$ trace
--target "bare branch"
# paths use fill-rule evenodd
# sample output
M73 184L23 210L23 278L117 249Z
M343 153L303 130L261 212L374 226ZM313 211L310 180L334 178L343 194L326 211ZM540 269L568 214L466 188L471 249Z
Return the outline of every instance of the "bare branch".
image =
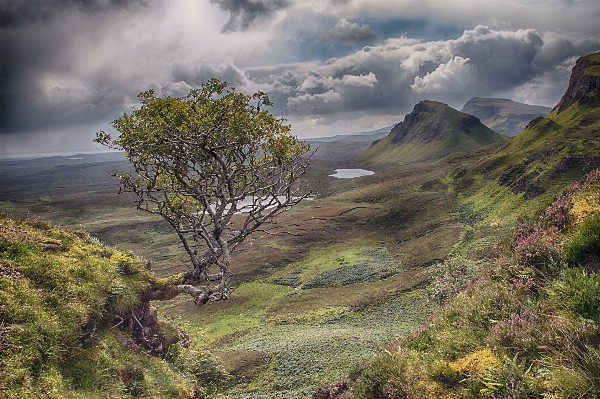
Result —
M190 294L198 305L212 300L227 299L229 292L228 284L231 276L231 255L240 242L257 230L270 234L299 234L291 232L275 233L259 228L279 214L288 210L314 192L307 186L299 183L309 165L311 154L306 159L307 146L289 134L290 127L260 107L271 104L263 92L248 96L231 90L224 93L226 85L214 79L182 98L156 98L153 92L141 93L142 107L114 121L113 125L121 134L118 139L111 141L110 135L99 133L97 141L112 148L121 148L136 169L137 177L126 174L120 175L121 191L135 192L137 209L162 216L176 232L193 265L193 270L185 274L180 284L148 290L147 300L170 299L182 293ZM207 282L218 282L218 286L197 288ZM212 266L218 268L219 273L211 273Z

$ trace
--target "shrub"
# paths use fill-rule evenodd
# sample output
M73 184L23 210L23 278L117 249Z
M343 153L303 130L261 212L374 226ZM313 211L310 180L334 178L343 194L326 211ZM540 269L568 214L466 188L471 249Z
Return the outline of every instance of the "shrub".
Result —
M428 295L433 299L440 303L464 289L475 277L477 272L476 265L470 261L460 257L447 258L443 263L438 263L429 270L429 274L432 282L428 288Z
M384 353L376 358L363 369L359 379L355 387L355 396L359 399L404 399L421 397L420 382L424 380L425 376L424 370L420 367L416 358L410 351L400 349L397 351Z
M293 287L299 287L302 283L300 276L303 271L306 267L297 268L282 276L277 277L272 280L276 284Z
M520 353L529 357L533 357L539 353L545 351L553 342L555 335L551 325L539 307L528 305L521 305L506 318L497 322L490 331L489 340L493 343L502 347L513 353Z
M542 398L541 391L539 384L532 372L532 366L527 367L526 362L519 362L516 356L514 358L506 361L503 366L487 374L482 380L484 387L479 391L479 395L493 399L521 399Z
M597 213L580 225L572 240L567 243L564 250L566 259L572 263L579 264L595 269L600 268L600 213Z
M341 286L364 282L371 282L381 280L395 275L398 271L396 266L382 265L378 265L365 261L361 261L353 265L345 266L332 270L328 270L307 281L302 287L307 289L318 288L324 288L332 286Z
M223 389L231 379L231 376L223 367L220 359L208 352L199 352L192 350L183 350L176 360L176 365L186 374L194 378L196 385L197 397L202 398L216 393Z
M600 323L600 276L595 273L588 273L584 268L577 268L575 269L568 269L564 270L559 281L558 281L553 290L558 296L562 303L567 309L584 318Z
M543 275L551 275L555 270L555 266L560 259L558 251L552 238L558 234L558 230L555 226L546 227L521 225L518 226L513 245L513 255L517 261L527 266L531 266Z
M600 350L590 345L582 345L562 354L562 356L565 361L557 370L557 381L558 389L567 397L587 398L591 399L600 397Z

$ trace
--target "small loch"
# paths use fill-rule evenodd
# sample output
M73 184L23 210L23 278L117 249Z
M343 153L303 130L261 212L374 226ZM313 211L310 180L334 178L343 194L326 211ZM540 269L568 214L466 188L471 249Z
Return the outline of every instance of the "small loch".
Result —
M374 173L373 171L369 171L364 169L335 169L336 173L330 176L338 178L347 179L355 178L363 176L373 175Z

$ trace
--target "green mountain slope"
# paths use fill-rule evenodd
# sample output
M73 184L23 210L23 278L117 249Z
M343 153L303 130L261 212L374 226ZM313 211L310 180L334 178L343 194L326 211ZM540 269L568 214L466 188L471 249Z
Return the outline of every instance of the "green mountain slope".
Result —
M464 106L461 111L478 117L484 125L497 132L508 136L513 137L521 133L530 121L539 116L544 116L550 113L552 109L548 107L524 104L507 99L493 98L485 98L475 97L468 101Z
M531 121L525 130L492 156L480 162L478 166L472 169L457 168L449 179L449 184L465 198L465 202L473 205L475 211L486 213L492 217L514 218L518 214L546 203L565 186L572 183L594 168L600 166L600 54L594 54L580 59L574 67L569 88L563 98L547 117L539 117Z
M370 148L357 158L358 162L365 165L380 164L403 164L421 161L428 161L440 159L452 153L471 150L494 144L505 143L509 139L494 132L485 126L475 117L460 112L442 103L431 101L422 101L415 106L413 111L405 117L404 121L396 125L388 136L373 143Z

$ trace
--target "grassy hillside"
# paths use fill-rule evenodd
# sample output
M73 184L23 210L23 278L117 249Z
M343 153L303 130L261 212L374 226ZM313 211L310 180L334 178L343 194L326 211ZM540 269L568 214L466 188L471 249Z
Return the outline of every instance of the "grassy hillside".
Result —
M530 121L539 116L544 116L550 113L552 109L548 107L539 106L520 103L507 99L495 98L485 98L475 97L467 102L461 111L475 116L479 118L483 124L496 132L512 137L517 135L522 132Z
M207 358L216 370L225 370L222 376L232 375L224 388L229 397L272 398L307 398L318 385L343 378L354 363L370 358L381 346L417 328L438 305L429 301L422 288L428 279L425 269L432 263L446 256L461 231L456 216L448 212L453 205L441 180L454 165L416 165L380 170L373 176L349 180L329 178L336 164L318 161L314 163L311 179L323 181L320 198L304 202L276 220L278 225L295 234L279 236L257 235L250 238L232 258L235 263L234 290L229 301L210 304L200 309L184 298L156 305L164 317L172 317L184 324L192 342L190 350L200 354L210 352L216 356ZM176 236L157 221L140 212L133 212L127 197L105 192L86 192L84 187L73 187L74 195L64 196L61 189L48 190L43 198L24 198L0 204L5 209L25 215L32 208L57 222L84 226L103 240L152 258L154 272L162 276L187 270ZM71 214L72 204L82 204L85 198L93 204L75 215ZM55 179L68 180L68 176L59 176L60 169L70 174L71 168L52 168ZM21 193L25 194L29 180L23 177ZM114 330L113 343L121 333ZM171 369L180 377L179 367ZM70 391L66 385L61 395ZM36 187L37 177L30 185ZM336 356L322 356L333 352Z
M404 121L396 125L388 136L373 143L370 148L357 158L358 162L365 165L380 164L403 164L420 161L430 161L440 159L452 153L468 151L494 144L505 143L509 139L505 136L499 135L483 125L477 118L460 112L442 103L431 101L423 101L416 105L413 111L405 117Z
M174 363L154 356L131 335L132 329L128 325L134 311L140 306L138 296L153 278L146 263L128 254L103 245L83 232L60 229L35 220L11 218L0 213L0 385L3 398L101 398L114 397L175 398L196 397L209 389L195 378L192 362L200 356L178 345L173 345L169 354ZM158 324L158 333L165 344L179 340L179 331L172 325L163 321Z
M494 154L472 169L458 168L449 177L448 182L453 189L460 193L464 204L471 207L474 213L479 213L487 223L500 218L509 223L519 214L530 211L549 201L556 192L580 178L587 172L600 165L600 107L593 104L587 104L580 106L576 104L561 113L554 111L546 117L536 119L518 136Z
M485 263L476 274L467 260L458 258L445 261L429 289L430 298L445 302L444 309L435 315L421 330L397 342L351 374L352 398L596 398L600 396L600 202L600 170L595 170L556 198L550 206L522 221L498 249L496 258ZM322 388L319 398L327 398L332 388ZM453 299L447 300L445 293L462 291ZM460 288L472 280L465 291Z

